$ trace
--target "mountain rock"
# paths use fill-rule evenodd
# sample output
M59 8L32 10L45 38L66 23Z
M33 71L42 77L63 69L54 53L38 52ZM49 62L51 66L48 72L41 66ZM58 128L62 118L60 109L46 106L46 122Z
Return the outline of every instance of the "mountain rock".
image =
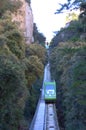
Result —
M32 43L33 35L33 15L31 7L29 3L24 0L19 0L22 2L22 6L17 10L19 11L17 11L13 14L12 15L12 21L15 21L18 25L21 30L22 30L27 44L28 44Z

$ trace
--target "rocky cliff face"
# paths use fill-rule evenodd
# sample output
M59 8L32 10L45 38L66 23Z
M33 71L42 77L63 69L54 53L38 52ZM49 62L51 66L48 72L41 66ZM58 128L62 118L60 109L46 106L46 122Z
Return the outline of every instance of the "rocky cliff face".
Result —
M16 12L12 15L13 19L13 21L17 22L17 24L18 24L20 29L23 31L26 41L27 44L30 44L32 42L33 36L33 16L31 8L29 4L30 3L28 3L24 0L20 0L22 3L22 7Z

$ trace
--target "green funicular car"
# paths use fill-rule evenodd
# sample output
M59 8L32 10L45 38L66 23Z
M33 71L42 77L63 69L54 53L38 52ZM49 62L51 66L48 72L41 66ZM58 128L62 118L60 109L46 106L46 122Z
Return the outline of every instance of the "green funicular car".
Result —
M44 82L44 99L46 103L54 103L56 100L56 85L55 81L51 82Z

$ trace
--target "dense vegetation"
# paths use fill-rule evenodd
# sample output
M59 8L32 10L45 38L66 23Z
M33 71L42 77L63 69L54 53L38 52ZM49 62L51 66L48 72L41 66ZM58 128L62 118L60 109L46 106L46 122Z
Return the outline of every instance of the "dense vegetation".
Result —
M53 50L50 57L51 69L52 76L55 80L57 84L57 108L60 125L60 127L66 128L64 129L66 130L84 130L86 129L85 122L86 124L85 120L86 116L85 117L86 101L85 97L86 89L86 42L73 42L69 43L61 43L55 48ZM57 69L54 69L55 68Z
M50 67L52 78L55 79L57 86L57 102L56 102L58 118L60 127L60 129L65 130L85 130L86 128L86 104L86 3L82 4L81 5L82 10L83 10L79 16L79 19L76 21L71 21L68 27L61 29L57 35L53 38L51 42L50 53ZM83 9L82 7L83 5Z
M36 107L37 101L40 95L40 89L42 82L43 72L44 66L46 62L45 51L44 47L39 44L45 42L45 38L42 34L38 32L36 25L34 23L34 41L38 42L26 46L24 38L17 25L12 22L11 13L17 10L22 4L19 0L18 3L14 2L10 0L0 0L0 111L0 130L18 130L23 129L25 130L34 113ZM61 129L70 130L86 130L86 116L85 112L86 108L86 99L85 101L86 95L86 5L85 3L81 5L81 13L79 17L79 20L75 21L71 21L69 26L67 28L63 28L51 41L51 51L49 59L50 61L50 65L52 78L54 78L56 82L57 86L57 111L60 127ZM71 0L68 0L69 4L66 6L70 5ZM27 0L28 3L31 0ZM75 4L77 1L75 0Z
M45 62L45 48L39 44L33 43L35 44L26 45L25 42L24 38L17 25L13 22L12 23L11 12L7 11L8 9L6 8L7 4L10 0L8 1L6 1L3 0L2 4L4 7L3 9L5 13L2 13L2 8L0 8L1 15L0 20L0 130L17 130L24 129L29 125L29 121L32 117L34 113L38 98L39 98L40 90L40 89L42 82L43 73ZM12 12L14 11L16 10L12 10ZM5 6L4 1L6 4ZM15 4L17 7L16 3ZM1 6L1 2L0 4Z
M12 12L16 11L20 6L21 8L22 2L19 1L21 0L16 1L10 0L0 0L0 16L1 16L8 10Z
M46 39L46 38L43 34L39 32L37 28L36 23L34 23L33 32L34 41L42 45L43 47Z
M61 7L56 10L57 15L59 13L63 13L65 11L70 11L74 10L79 9L81 5L84 5L82 4L86 2L86 0L66 0L68 1L64 2L64 4L59 3L60 6Z
M52 47L57 46L58 43L61 42L74 41L74 42L78 40L81 41L86 41L86 6L85 4L85 9L83 9L83 12L82 10L77 20L74 19L76 18L72 16L73 20L72 18L70 22L70 19L67 24L64 28L61 28L61 30L57 32L56 36L52 39L51 44Z
M74 41L74 42L78 40L80 41L84 41L82 40L86 41L86 4L85 0L84 3L80 3L82 2L74 0L77 2L76 6L78 3L79 2L80 5L80 13L78 17L75 13L69 13L69 14L66 19L66 21L67 25L59 31L58 30L56 36L52 39L51 44L52 47L57 46L58 43L61 42ZM63 5L62 7L64 7Z

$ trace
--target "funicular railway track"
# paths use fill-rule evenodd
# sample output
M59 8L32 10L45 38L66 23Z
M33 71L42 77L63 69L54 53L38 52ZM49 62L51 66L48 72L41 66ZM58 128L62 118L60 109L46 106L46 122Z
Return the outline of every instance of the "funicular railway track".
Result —
M51 104L49 103L45 104L45 102L40 100L39 104L37 105L39 105L36 111L32 124L29 130L59 130L58 122L56 112L55 104Z
M46 106L45 110L46 112L45 119L45 126L44 130L59 130L58 122L56 113L55 104L49 104L51 103L47 104L46 104L45 108Z
M35 114L29 130L59 130L59 127L57 117L55 105L54 103L45 103L44 98L44 90L42 89L42 91L41 96L39 100ZM45 81L49 81L51 80L50 75L49 64L45 67L44 80ZM45 86L41 87L43 88Z

